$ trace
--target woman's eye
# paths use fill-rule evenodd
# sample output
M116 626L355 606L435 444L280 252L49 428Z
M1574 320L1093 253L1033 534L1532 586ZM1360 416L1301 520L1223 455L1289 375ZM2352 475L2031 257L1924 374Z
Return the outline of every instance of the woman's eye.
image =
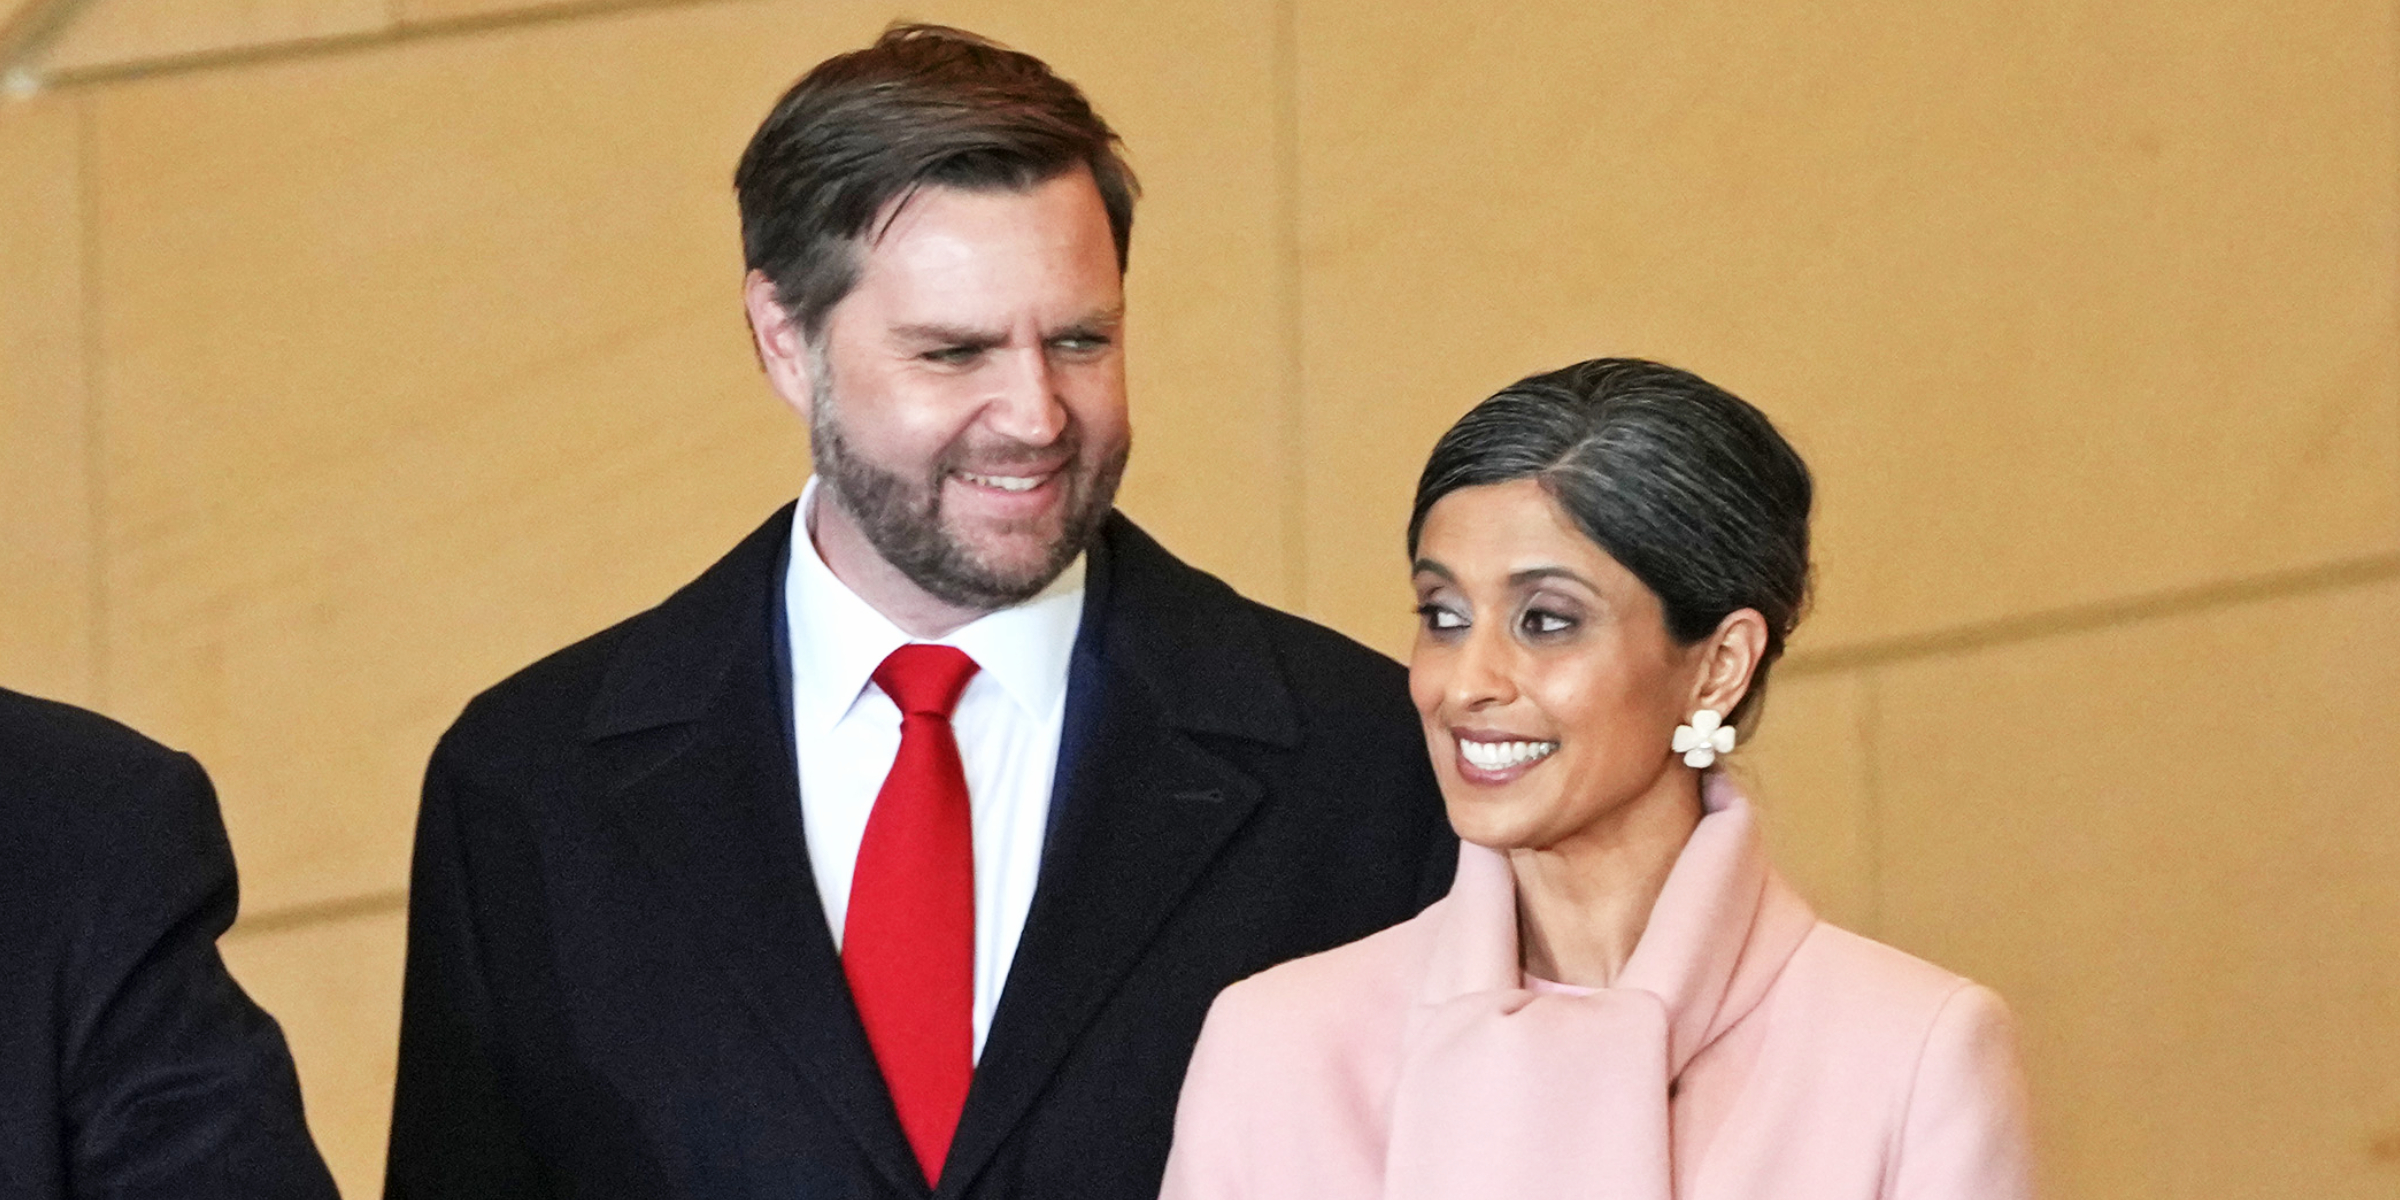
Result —
M1427 629L1437 631L1463 629L1468 623L1462 615L1442 606L1433 604L1426 604L1418 607L1416 612Z
M1576 622L1569 616L1541 609L1532 609L1525 612L1520 620L1521 628L1528 634L1541 635L1556 634L1573 628Z

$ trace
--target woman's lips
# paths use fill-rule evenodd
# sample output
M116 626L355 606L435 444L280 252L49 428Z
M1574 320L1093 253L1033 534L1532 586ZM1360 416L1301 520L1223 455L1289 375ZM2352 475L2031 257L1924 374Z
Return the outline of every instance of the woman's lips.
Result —
M1474 730L1453 730L1458 773L1470 782L1487 785L1503 784L1521 777L1547 759L1559 746L1558 741L1516 736L1500 731Z

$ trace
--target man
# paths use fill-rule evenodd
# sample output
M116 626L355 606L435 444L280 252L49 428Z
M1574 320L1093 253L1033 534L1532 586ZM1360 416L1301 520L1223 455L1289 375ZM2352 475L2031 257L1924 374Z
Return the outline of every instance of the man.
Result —
M1249 602L1171 556L1110 507L1127 455L1122 279L1136 187L1104 122L1040 61L948 29L907 25L812 70L766 118L736 173L749 265L745 300L766 378L809 423L817 473L799 500L663 605L547 659L474 701L434 754L420 818L388 1196L1154 1197L1185 1061L1216 990L1265 966L1394 924L1443 891L1455 856L1398 666L1329 632Z
M335 1200L334 1186L304 1126L297 1080L280 1031L227 973L215 945L237 912L234 864L209 783L196 763L96 714L0 689L0 1195L16 1200L79 1197L221 1197L227 1200Z

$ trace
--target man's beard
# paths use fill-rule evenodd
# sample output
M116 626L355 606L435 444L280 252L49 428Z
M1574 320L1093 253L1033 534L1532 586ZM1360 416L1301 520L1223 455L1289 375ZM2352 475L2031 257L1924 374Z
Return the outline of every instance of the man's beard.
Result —
M969 455L962 439L945 449L927 479L913 480L871 462L857 453L843 433L825 365L819 360L812 403L811 448L816 472L877 553L924 592L960 608L991 612L1038 596L1083 551L1107 517L1127 461L1129 445L1121 446L1103 462L1085 461L1080 431L1071 415L1058 443L1041 448L1014 446L1000 452ZM944 525L942 503L944 481L959 469L970 468L979 473L1002 473L1011 461L1056 460L1063 450L1066 461L1054 481L1063 489L1059 533L1036 562L1020 566L983 561Z

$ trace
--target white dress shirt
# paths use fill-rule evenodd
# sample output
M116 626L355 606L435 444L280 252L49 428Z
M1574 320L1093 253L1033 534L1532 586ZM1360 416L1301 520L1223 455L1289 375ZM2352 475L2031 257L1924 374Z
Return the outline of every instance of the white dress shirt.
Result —
M1069 662L1081 619L1085 565L1080 555L1047 589L1029 601L982 617L934 642L961 649L979 665L951 717L969 791L972 819L975 915L973 1045L978 1060L1035 892L1063 721ZM812 542L817 483L812 477L799 500L785 590L799 792L810 863L836 947L841 946L855 865L869 815L899 747L901 713L870 676L893 650L914 640L834 577Z

